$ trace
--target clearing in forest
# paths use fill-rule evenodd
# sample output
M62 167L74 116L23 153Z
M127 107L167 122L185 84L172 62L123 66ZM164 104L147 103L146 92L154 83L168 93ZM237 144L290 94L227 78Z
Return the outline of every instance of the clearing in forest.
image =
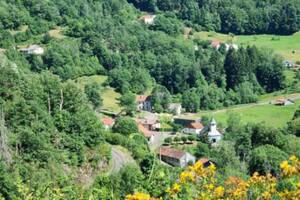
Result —
M280 55L285 59L290 60L295 62L300 60L300 31L291 35L265 35L267 34L259 35L238 35L224 34L213 32L208 32L202 31L204 32L199 32L194 34L194 38L198 38L204 40L218 40L224 42L232 42L242 46L253 45L260 47L268 48L274 50L274 52Z

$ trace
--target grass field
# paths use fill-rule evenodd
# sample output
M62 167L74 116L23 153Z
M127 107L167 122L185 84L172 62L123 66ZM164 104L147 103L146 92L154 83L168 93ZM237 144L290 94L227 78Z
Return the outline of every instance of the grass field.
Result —
M50 32L48 32L51 37L58 39L62 39L66 37L66 36L63 35L63 31L66 29L59 27L56 28L51 30L48 31Z
M285 106L276 106L271 104L261 105L253 105L238 107L230 109L223 111L217 111L201 112L193 116L192 118L198 118L202 116L206 116L213 117L223 126L225 126L229 115L231 113L240 115L242 123L255 122L264 122L268 125L275 127L281 127L285 126L287 122L291 120L296 110L300 105L300 101L296 101L295 105Z
M233 36L212 32L199 32L194 34L194 38L199 38L205 40L217 40L225 42L233 42L243 46L250 45L255 45L258 47L263 47L273 49L275 53L280 54L285 59L296 61L300 61L300 31L292 35L287 36L269 35L241 35Z
M102 109L103 109L114 112L120 112L121 110L121 106L120 108L118 98L121 97L121 94L117 93L113 88L103 86L101 93L102 98L103 100L103 104ZM103 85L107 79L107 76L95 75L93 76L86 76L76 79L76 81L81 88L84 89L85 84L94 83L92 82L97 83L101 85Z

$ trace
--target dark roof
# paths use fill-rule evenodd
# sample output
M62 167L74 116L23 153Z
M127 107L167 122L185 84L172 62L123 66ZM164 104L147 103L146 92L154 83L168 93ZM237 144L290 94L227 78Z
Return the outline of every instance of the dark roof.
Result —
M196 120L187 119L179 118L174 118L174 123L177 124L184 126L188 126L190 124L194 122L196 122Z

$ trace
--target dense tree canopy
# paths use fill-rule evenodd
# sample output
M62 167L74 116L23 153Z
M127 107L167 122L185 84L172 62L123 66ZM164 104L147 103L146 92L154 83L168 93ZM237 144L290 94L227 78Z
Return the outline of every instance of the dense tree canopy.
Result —
M174 13L178 19L185 20L191 23L199 29L219 31L227 33L243 34L266 33L289 34L298 31L300 25L299 12L300 14L299 0L291 0L285 1L281 0L275 1L246 0L242 1L236 0L202 0L198 1L194 0L187 1L179 0L168 1L162 0L128 0L128 2L133 3L135 6L144 11L155 12L161 11Z

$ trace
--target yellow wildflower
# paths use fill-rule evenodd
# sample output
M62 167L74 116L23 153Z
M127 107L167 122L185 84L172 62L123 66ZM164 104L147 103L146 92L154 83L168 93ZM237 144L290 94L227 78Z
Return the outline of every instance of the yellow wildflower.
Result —
M214 192L217 198L220 198L224 196L224 188L221 186L217 186L219 187L216 187Z
M195 177L194 176L191 172L185 171L186 172L182 172L180 175L180 183L184 183L188 181L190 181L194 182L195 181Z
M138 192L132 195L130 194L125 197L125 200L151 200L151 198L149 194L147 194Z

